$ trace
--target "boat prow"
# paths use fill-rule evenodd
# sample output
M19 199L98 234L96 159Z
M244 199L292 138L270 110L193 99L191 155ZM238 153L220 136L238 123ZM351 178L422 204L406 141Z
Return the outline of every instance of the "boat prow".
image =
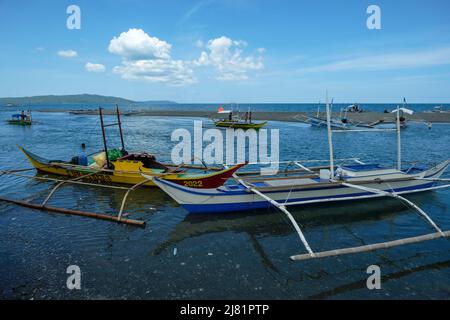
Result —
M46 159L35 154L27 150L21 146L18 146L18 147L25 155L31 164L35 169L39 170L42 168L44 168L50 165L50 160Z

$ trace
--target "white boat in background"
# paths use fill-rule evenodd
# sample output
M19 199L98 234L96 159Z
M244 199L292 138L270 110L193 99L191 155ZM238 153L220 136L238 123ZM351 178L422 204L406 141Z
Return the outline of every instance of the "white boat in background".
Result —
M370 128L374 128L374 125L361 122L354 122L350 120L347 116L348 113L358 113L363 112L359 105L355 104L351 105L341 109L340 112L339 118L330 118L330 124L332 129L347 130L355 130L363 128L367 129ZM309 123L312 127L325 128L327 127L327 119L320 116L320 101L319 103L316 115L305 116L303 115L297 115L293 118L302 122ZM333 104L332 102L330 108L332 108Z
M446 109L445 107L441 105L442 106L435 106L431 112L436 113L450 113L450 109Z
M355 103L353 104L352 104L348 106L344 109L344 111L354 113L359 113L364 112L364 111L360 105L356 103Z

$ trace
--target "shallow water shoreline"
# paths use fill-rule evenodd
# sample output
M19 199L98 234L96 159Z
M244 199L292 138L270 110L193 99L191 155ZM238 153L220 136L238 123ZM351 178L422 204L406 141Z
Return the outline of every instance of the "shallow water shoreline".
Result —
M126 116L151 116L186 117L214 118L219 116L217 113L212 111L196 111L174 110L154 110L132 111L125 110L121 112ZM304 112L252 112L252 116L253 120L270 121L284 121L295 122L307 115L310 113ZM395 119L395 114L378 112L364 112L362 113L348 113L348 118L354 121L370 123L382 120L386 122L393 122ZM450 123L450 113L419 112L412 115L404 115L408 120L417 121L421 121L437 123ZM66 110L62 111L59 109L43 109L39 112L62 112L77 115L98 115L98 111L94 109L76 110ZM105 109L103 114L110 115L115 114L115 110L109 109ZM333 117L339 117L339 113L333 113ZM324 116L323 112L320 116Z

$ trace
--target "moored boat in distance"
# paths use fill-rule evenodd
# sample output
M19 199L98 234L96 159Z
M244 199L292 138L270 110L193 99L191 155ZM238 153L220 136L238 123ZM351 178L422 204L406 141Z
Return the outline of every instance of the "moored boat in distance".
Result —
M12 118L8 120L9 125L10 124L26 126L32 125L32 121L31 112L29 111L28 110L25 114L25 110L20 113L14 114L10 117Z
M252 122L252 111L245 112L244 120L240 118L238 112L234 113L233 110L224 110L221 105L218 110L219 115L223 116L223 118L219 120L213 120L216 127L217 127L248 130L249 129L259 130L267 124L267 121L261 122Z
M438 106L435 106L432 110L431 112L436 113L450 113L450 109L447 108L442 105Z

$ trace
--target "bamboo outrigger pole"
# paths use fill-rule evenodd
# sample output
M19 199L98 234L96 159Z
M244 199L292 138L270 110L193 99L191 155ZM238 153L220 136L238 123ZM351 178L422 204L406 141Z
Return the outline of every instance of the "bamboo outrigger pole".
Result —
M308 254L303 254L291 256L291 259L295 261L308 260L312 258L322 258L336 256L367 252L399 246L421 242L433 240L445 237L450 237L450 231L446 231L442 233L437 232L419 236L384 242L354 247L332 250L320 252L315 252L314 257Z
M104 145L104 149L106 157L107 168L110 169L110 163L108 154L106 138L103 119L103 111L102 113L103 108L99 107L99 113L101 125L103 141Z
M121 142L122 150L125 151L125 147L124 142L122 128L121 124L120 113L118 105L116 103L116 107L117 121L119 122L117 122L119 129L120 136Z
M101 220L112 221L125 224L143 227L145 225L145 221L135 220L131 219L121 218L114 216L109 215L90 212L69 209L44 206L41 204L35 204L24 201L11 199L0 197L0 201L7 202L37 210L53 212L86 217L99 219Z
M329 148L329 152L330 178L334 178L334 163L333 144L332 139L331 118L331 113L330 106L328 100L328 90L326 93L326 105L327 125L328 138Z
M396 112L397 117L396 121L397 137L397 170L400 171L401 171L401 138L400 115L400 108L397 104L397 114Z

